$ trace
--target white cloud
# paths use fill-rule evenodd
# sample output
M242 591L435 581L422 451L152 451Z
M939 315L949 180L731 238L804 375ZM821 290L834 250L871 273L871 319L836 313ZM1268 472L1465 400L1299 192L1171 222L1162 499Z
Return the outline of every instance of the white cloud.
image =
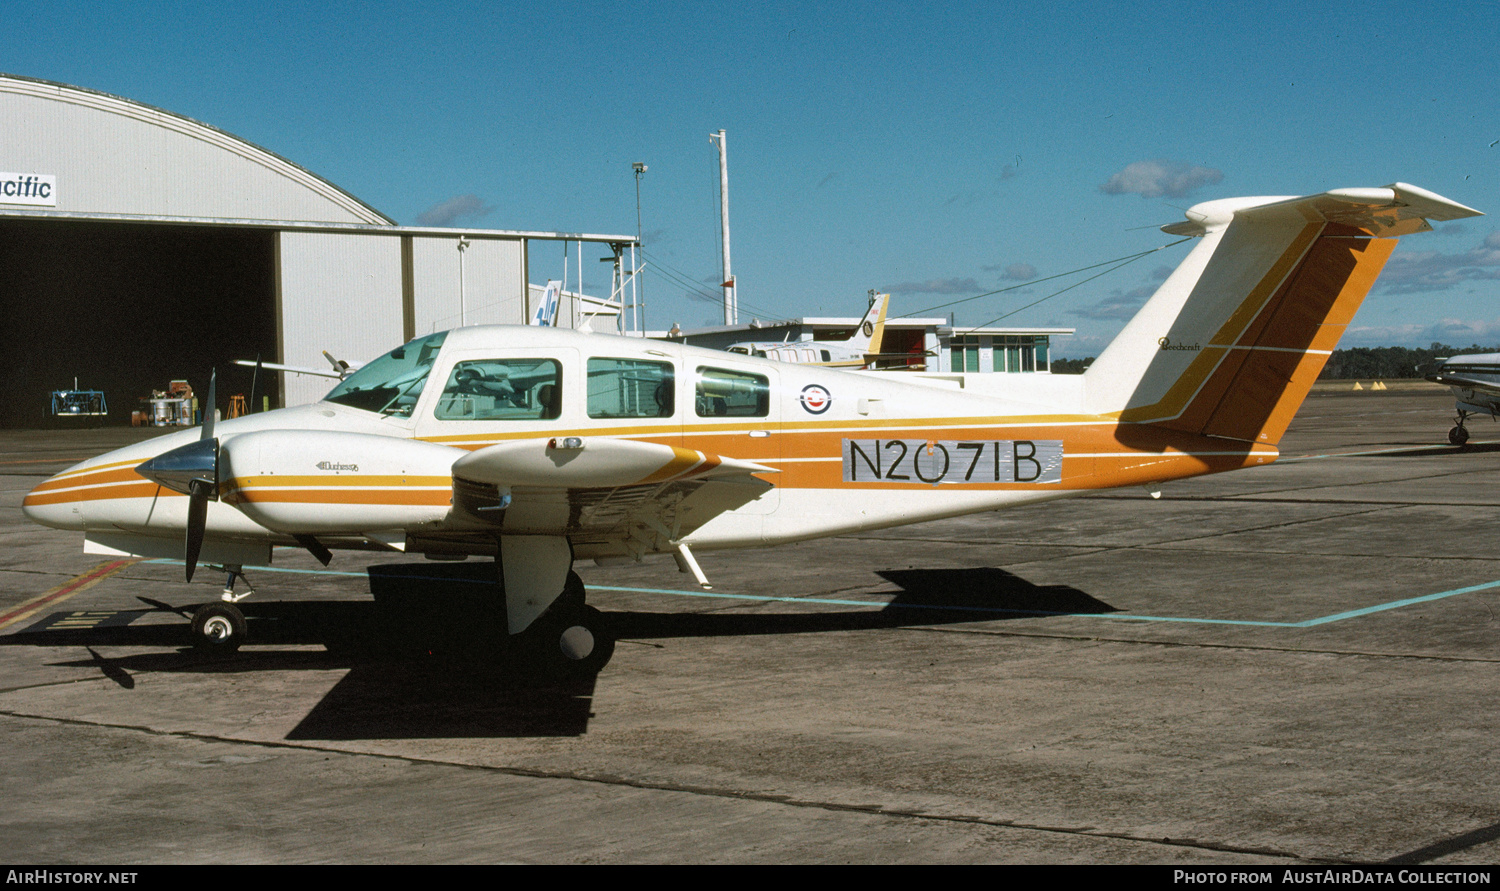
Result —
M1133 162L1098 188L1106 194L1137 194L1144 198L1164 197L1181 198L1204 186L1219 183L1223 178L1223 173L1217 169L1194 165L1184 161L1153 160Z
M1028 281L1037 277L1038 271L1035 266L1027 263L1016 263L1012 264L999 264L987 265L980 267L987 272L1001 272L999 278L1004 281Z
M1339 344L1339 348L1398 345L1414 348L1427 347L1434 343L1442 343L1459 348L1475 345L1486 346L1500 343L1500 319L1488 320L1465 320L1446 318L1427 324L1405 324L1385 326L1358 326L1347 329Z
M1500 280L1500 232L1491 232L1475 247L1459 254L1446 254L1435 251L1408 252L1398 251L1389 261L1378 282L1378 290L1383 293L1406 294L1449 290L1465 283L1480 281Z
M478 196L471 194L455 196L437 204L418 215L416 221L419 226L445 227L454 226L457 221L473 222L493 211L496 207L485 205Z

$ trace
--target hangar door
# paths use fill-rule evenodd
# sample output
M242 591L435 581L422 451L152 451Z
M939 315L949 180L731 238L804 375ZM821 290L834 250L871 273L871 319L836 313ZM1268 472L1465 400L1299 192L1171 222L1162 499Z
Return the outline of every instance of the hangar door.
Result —
M281 232L280 236L281 313L283 360L289 365L313 368L328 368L323 352L349 363L364 363L405 342L402 239L394 235L299 232ZM289 406L317 401L338 382L325 377L284 374L284 397Z
M268 230L62 220L0 219L0 329L5 335L0 368L8 390L0 402L0 427L27 428L47 425L51 391L74 386L106 392L110 424L128 424L139 399L177 379L188 379L201 398L206 395L210 369L219 368L220 408L227 408L230 393L250 393L252 371L232 365L234 359L276 356L274 232Z

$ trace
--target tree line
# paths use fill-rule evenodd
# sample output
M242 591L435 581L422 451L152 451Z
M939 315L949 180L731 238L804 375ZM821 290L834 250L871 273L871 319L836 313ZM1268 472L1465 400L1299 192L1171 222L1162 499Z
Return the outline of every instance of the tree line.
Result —
M1440 359L1460 355L1500 352L1500 346L1487 347L1476 344L1466 347L1457 347L1435 342L1429 348L1383 347L1360 347L1333 351L1320 376L1322 380L1422 378L1425 367ZM1054 359L1051 363L1051 372L1057 374L1080 374L1093 363L1095 356L1083 359Z

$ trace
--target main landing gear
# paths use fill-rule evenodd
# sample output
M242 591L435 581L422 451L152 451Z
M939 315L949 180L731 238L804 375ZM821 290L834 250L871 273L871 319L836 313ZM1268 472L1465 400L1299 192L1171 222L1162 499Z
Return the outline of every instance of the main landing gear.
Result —
M218 655L233 653L243 644L247 635L247 622L241 610L234 604L254 593L240 565L213 567L227 573L226 585L221 597L221 602L206 604L198 608L194 614L191 627L194 646L202 652ZM244 581L247 589L245 593L236 595L234 588L236 579Z
M585 603L586 592L582 581L576 573L570 570L562 593L544 613L514 639L524 666L533 668L545 676L571 679L592 677L607 665L614 653L615 641L602 612Z

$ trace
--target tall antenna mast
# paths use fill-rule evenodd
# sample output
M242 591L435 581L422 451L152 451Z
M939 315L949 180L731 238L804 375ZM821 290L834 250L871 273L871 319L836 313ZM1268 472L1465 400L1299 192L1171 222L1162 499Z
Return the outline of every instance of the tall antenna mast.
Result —
M736 284L731 269L728 193L727 152L725 131L721 129L715 134L710 134L710 139L718 142L720 173L721 224L722 232L724 313L725 325L737 325L737 301Z

